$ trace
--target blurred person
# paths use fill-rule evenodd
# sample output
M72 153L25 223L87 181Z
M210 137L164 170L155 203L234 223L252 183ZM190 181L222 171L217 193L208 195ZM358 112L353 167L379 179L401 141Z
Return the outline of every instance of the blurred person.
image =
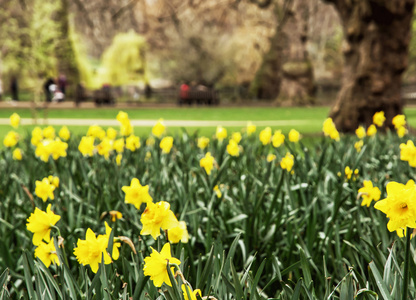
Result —
M51 102L53 97L54 91L55 82L53 78L49 77L44 84L44 90L47 102Z
M58 87L58 88L64 95L66 94L66 90L67 80L65 75L61 73L58 77L57 83Z

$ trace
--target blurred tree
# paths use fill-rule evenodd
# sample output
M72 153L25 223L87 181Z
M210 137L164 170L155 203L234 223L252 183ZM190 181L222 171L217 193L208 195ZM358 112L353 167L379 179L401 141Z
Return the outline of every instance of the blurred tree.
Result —
M291 104L305 104L312 103L315 90L313 67L308 55L307 47L308 31L309 7L306 0L286 0L275 2L275 15L278 20L274 35L270 39L271 43L269 51L264 55L262 64L256 75L256 77L252 84L252 90L254 90L258 98L262 99L275 100L278 96L278 103L289 100ZM258 4L264 8L267 3L271 5L272 1L263 1Z
M408 50L411 33L411 22L415 0L324 0L333 4L338 12L344 29L345 42L343 49L345 59L343 85L338 95L337 100L330 113L338 129L345 132L352 132L361 124L369 125L372 121L373 114L378 111L384 111L387 119L387 126L391 126L391 121L394 116L403 112L403 102L401 96L402 75L408 64Z

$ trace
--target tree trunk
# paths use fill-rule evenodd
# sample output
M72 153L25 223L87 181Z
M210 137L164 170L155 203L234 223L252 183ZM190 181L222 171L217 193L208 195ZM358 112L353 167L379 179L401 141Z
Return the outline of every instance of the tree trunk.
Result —
M275 100L278 97L277 103L289 101L290 104L299 105L312 103L315 90L313 75L313 68L308 56L306 48L307 38L308 6L306 0L293 0L291 1L286 1L286 8L280 9L285 11L279 13L278 9L275 15L284 14L280 19L275 35L271 39L271 44L269 52L264 56L262 65L259 70L254 83L254 87L257 91L258 98L263 99Z
M343 48L345 61L342 87L339 93L335 104L332 108L330 114L339 130L345 132L353 132L361 124L368 126L372 123L372 117L375 112L384 111L386 118L386 126L392 127L391 121L394 116L403 112L403 102L401 96L401 77L408 64L408 47L411 35L411 28L410 24L413 13L414 0L326 0L334 4L340 16L344 31L345 41Z

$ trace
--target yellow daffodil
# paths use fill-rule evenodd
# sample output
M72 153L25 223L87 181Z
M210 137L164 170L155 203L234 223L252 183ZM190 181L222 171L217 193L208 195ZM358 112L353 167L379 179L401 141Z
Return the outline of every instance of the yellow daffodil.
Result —
M67 141L70 139L70 132L68 128L66 127L68 126L63 126L59 131L58 136L59 134L59 136L62 140Z
M117 136L117 130L113 129L115 128L109 127L106 131L106 135L108 139L113 140L115 140Z
M47 139L51 139L51 140L55 138L56 137L56 133L55 129L51 126L47 126L49 127L44 128L42 132L44 138Z
M363 126L359 126L355 131L356 136L360 139L362 139L366 136L366 132L364 127Z
M151 235L155 240L160 234L160 229L164 230L168 230L178 226L178 221L174 214L170 209L170 203L163 201L156 203L148 202L145 210L142 214L140 219L143 225L143 227L140 233L142 235Z
M119 248L121 247L121 243L115 240L114 238L113 243L112 255L111 257L115 260L117 260L119 257ZM105 222L106 233L105 236L107 240L107 246L109 243L109 241L112 229L108 224L109 223ZM99 238L101 237L100 235Z
M360 188L358 191L361 195L363 199L361 205L362 206L367 205L365 206L369 207L372 201L376 201L380 200L381 192L378 187L373 187L372 181L368 180L364 180L363 183L364 187Z
M67 156L67 152L66 151L68 147L68 145L67 143L62 141L58 138L57 138L49 144L50 154L55 161L61 157L65 157Z
M232 156L238 157L239 155L240 149L239 151L239 146L235 141L231 139L228 144L226 148L227 149L227 153Z
M325 136L329 136L330 138L334 140L339 141L340 137L335 125L333 122L332 118L328 118L324 121L323 126L323 131Z
M55 224L59 221L61 217L59 215L55 215L51 210L51 204L49 204L47 208L46 212L43 211L37 208L35 210L30 216L27 220L27 225L26 223L27 228L30 232L34 233L32 241L34 245L38 245L44 240L47 242L51 241L50 236L51 227L56 225Z
M214 186L213 190L215 193L217 197L217 198L221 198L222 197L222 193L221 190L220 190L218 185L215 185L215 188Z
M140 142L140 138L138 137L133 134L126 138L126 148L131 151L133 152L140 148L141 144Z
M390 232L400 229L407 229L405 227L416 228L416 188L414 180L409 180L406 185L395 182L389 182L386 187L387 194L386 198L377 202L374 207L386 214L386 216L389 220L387 227Z
M151 136L149 136L146 140L146 146L151 147L155 144L155 139Z
M402 126L398 128L397 127L396 133L397 131L397 135L401 138L406 134L407 134L408 131L407 131L406 127Z
M285 156L281 160L280 165L282 169L286 169L289 173L292 169L294 164L294 156L288 152L287 152Z
M276 159L276 155L272 154L268 154L266 160L268 161L266 162L271 162L275 160Z
M206 148L208 145L210 140L209 139L209 138L203 136L199 138L198 137L197 144L198 148L202 149L202 150Z
M408 140L406 145L405 143L400 144L400 159L403 161L407 161L411 167L416 167L416 148L412 140Z
M381 112L376 112L373 116L373 123L379 127L383 126L384 122L386 119L383 111L379 111Z
M218 141L222 142L227 136L227 130L221 126L217 126L216 131L216 137L218 140Z
M83 138L82 136L80 143L78 147L79 151L84 155L82 156L93 156L93 152L95 148L94 145L94 137L90 136L84 136Z
M35 250L34 254L35 258L39 258L44 264L47 268L49 267L51 263L53 263L57 265L60 265L59 259L56 250L54 243L54 239L53 238L47 243L46 243L42 241L41 242Z
M48 180L50 183L51 184L55 186L55 188L58 188L59 186L60 181L58 177L50 175L49 177L48 175Z
M113 149L111 141L106 137L104 137L100 143L100 144L97 145L96 150L97 148L97 153L102 156L106 159L109 159L110 154Z
M124 138L120 138L120 139L115 140L113 144L113 146L114 150L118 153L122 153L124 150L125 145Z
M402 114L398 114L400 115L396 115L392 120L392 123L394 126L396 130L400 128L400 127L404 127L406 124L405 116Z
M182 284L181 287L183 294L184 299L187 300L197 300L197 299L196 295L199 294L200 298L202 298L202 294L200 289L197 289L193 291L190 290L192 289L188 286L184 284ZM188 292L189 294L191 298L188 297Z
M148 185L144 186L141 185L139 180L136 178L132 178L130 186L124 186L123 185L122 190L125 194L125 203L133 204L137 209L140 209L141 204L144 203L148 203L153 201L152 197L149 194L149 187Z
M263 145L268 145L270 143L272 134L272 131L270 127L267 127L261 131L259 135L259 140L261 141Z
M162 138L161 137L164 133L166 128L163 122L163 119L159 119L155 125L153 126L152 130L152 134L158 138Z
M251 123L253 122L248 122L247 127L247 132L248 136L249 136L256 132L256 126Z
M281 130L276 130L278 131L275 131L272 137L272 143L273 147L277 148L281 146L284 142L285 138L284 134L281 133Z
M296 143L297 142L300 140L300 133L294 129L291 129L288 135L289 141L292 142Z
M35 127L32 131L31 144L35 146L37 146L43 139L43 132L41 128L39 127Z
M13 128L17 129L20 123L20 117L17 113L13 113L10 117L10 124Z
M242 137L242 136L240 132L233 132L231 136L231 140L232 139L237 143L239 143L241 141Z
M344 172L347 179L351 179L352 175L353 175L353 170L348 166L346 166Z
M186 223L183 221L179 221L176 227L174 227L168 230L168 240L172 243L179 243L180 240L183 243L187 243L189 239L189 235L187 229Z
M377 132L377 129L375 125L373 124L369 126L367 130L367 136L372 137L370 136L374 136Z
M80 264L86 265L90 265L92 271L95 273L98 271L99 265L102 261L102 257L104 257L104 264L108 264L111 263L111 258L107 252L108 242L108 238L104 235L99 235L97 238L95 234L90 228L88 228L86 234L85 240L78 239L76 248L74 248L74 254Z
M50 156L52 151L51 143L53 143L53 140L48 139L44 139L36 146L35 153L36 157L39 157L42 161L47 162L48 162Z
M93 137L102 140L105 136L106 138L106 133L104 129L103 129L98 125L91 125L88 130L86 135L90 137Z
M123 136L129 136L133 134L133 128L129 120L127 120L122 123L120 127L120 134Z
M121 123L121 124L129 120L128 114L126 112L120 111L119 111L116 117L117 121Z
M212 157L210 152L207 152L205 156L200 161L200 167L203 167L208 175L210 175L213 168L214 161L214 157L213 156Z
M364 143L363 140L358 140L360 141L355 142L354 147L358 153L359 152L360 152L362 148Z
M117 166L120 166L121 165L122 157L123 157L122 154L117 154L116 158L116 162Z
M160 145L159 145L162 150L162 153L169 154L173 145L173 137L168 136L166 137L165 137L161 140Z
M23 154L22 156L22 152L20 148L16 148L16 150L15 148L12 154L13 160L20 160L18 161L22 160Z
M19 139L19 135L14 131L9 131L5 137L3 141L3 145L6 147L12 147L16 145Z
M169 286L172 286L167 270L167 262L173 264L180 265L181 261L171 256L170 244L166 243L162 248L160 253L155 250L156 249L151 248L152 252L149 256L144 258L144 265L143 270L145 276L149 276L153 283L157 287L161 287L164 282ZM172 266L171 269L172 273L174 273L174 269Z
M48 198L52 200L54 200L54 194L55 186L50 183L48 179L49 178L43 178L43 180L41 181L37 181L35 182L36 186L35 190L35 194L45 202L46 202Z

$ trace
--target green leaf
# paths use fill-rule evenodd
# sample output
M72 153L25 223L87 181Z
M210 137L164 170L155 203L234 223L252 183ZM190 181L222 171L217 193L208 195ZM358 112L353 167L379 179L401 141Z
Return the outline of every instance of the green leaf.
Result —
M369 267L370 265L370 269L376 281L377 286L384 300L392 300L390 293L378 270L374 263L375 262L370 262Z

